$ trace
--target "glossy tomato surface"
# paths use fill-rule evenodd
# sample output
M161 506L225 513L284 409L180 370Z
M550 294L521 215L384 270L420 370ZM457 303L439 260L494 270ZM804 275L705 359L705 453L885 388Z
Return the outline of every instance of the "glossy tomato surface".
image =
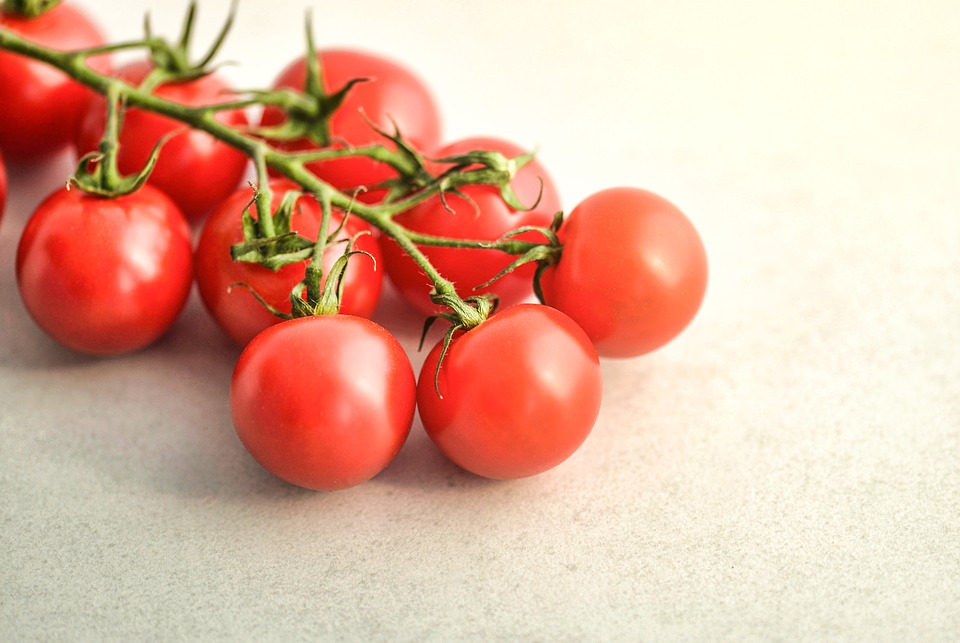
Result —
M330 119L330 133L336 147L375 144L393 145L377 133L370 124L392 134L395 123L407 142L417 149L431 149L439 143L441 134L441 117L432 93L418 76L398 62L373 53L342 49L330 49L317 52L323 71L323 85L326 92L335 93L353 79L364 78L368 80L353 87L343 103ZM319 177L341 190L349 193L361 186L368 188L396 175L391 167L372 160L358 157L310 164L310 168ZM275 88L304 89L306 74L306 61L302 56L281 72L274 84ZM261 123L266 126L276 125L284 120L284 115L278 109L266 108ZM279 143L282 148L301 150L315 147L308 140ZM363 201L374 202L382 198L382 191L367 191L358 196Z
M49 157L68 147L74 140L79 122L93 93L49 65L0 50L0 146L9 161L36 162ZM102 46L104 39L98 28L85 13L67 3L62 3L36 18L28 18L0 10L0 26L40 45L62 51ZM90 60L101 71L107 68L106 61L101 58Z
M16 260L17 280L23 302L38 325L52 338L75 351L96 355L120 354L142 348L159 338L174 322L186 302L193 279L190 228L173 202L157 189L146 186L133 194L111 200L88 195L77 189L60 189L43 202L28 221L19 243Z
M402 347L387 331L368 319L345 315L296 318L268 328L247 345L236 366L231 382L230 403L235 430L244 446L262 467L285 481L305 488L331 491L361 484L381 472L396 456L408 436L415 409L416 385L412 367Z
M133 108L126 111L120 135L119 170L125 174L136 174L145 166L154 147L162 137L172 132L179 132L165 143L148 182L172 197L191 223L200 220L235 190L245 174L249 159L244 154L200 131L190 129L179 122L157 114ZM157 96L183 105L194 106L224 102L232 97L229 89L217 75L212 74L192 81L160 85L154 92ZM92 102L81 123L77 141L77 151L81 154L97 149L106 121L105 100L98 96ZM131 84L138 85L152 69L150 63L138 61L126 65L117 70L116 75ZM217 120L234 127L243 127L249 123L243 110L230 110L217 113Z
M455 337L441 363L436 390L435 373L442 346L439 342L426 358L419 376L417 398L420 416L427 434L446 456L461 467L476 474L494 479L513 479L535 475L555 467L575 452L589 435L599 413L602 390L599 360L588 338L574 322L555 309L536 304L520 304L500 311L478 326Z
M206 221L195 252L196 279L200 295L207 309L224 332L240 345L245 345L262 330L281 321L255 298L250 288L276 309L291 313L290 292L303 279L306 261L285 266L277 271L256 264L233 261L229 247L244 240L240 215L251 200L251 190L242 188L228 198ZM375 311L382 291L382 277L377 268L380 264L381 254L379 241L368 233L356 238L354 249L366 252L372 256L355 255L348 261L340 313L370 318ZM299 199L291 224L292 230L310 239L318 236L322 213L320 205L313 197L305 196ZM296 189L294 183L277 178L271 184L275 207L286 191ZM326 249L323 262L325 276L344 249L343 244L334 244ZM368 228L360 219L348 219L342 238L347 239ZM339 225L342 215L334 211L330 226L331 232ZM249 288L237 286L245 283Z
M558 192L549 174L540 162L535 159L518 172L511 185L522 203L535 206L528 210L518 210L505 203L496 187L483 185L467 186L460 189L467 199L451 194L445 196L448 211L439 195L395 217L396 221L414 232L457 239L492 241L517 228L524 226L548 227L561 207ZM421 246L422 251L445 278L453 281L462 297L489 293L499 297L501 306L509 306L532 296L534 265L528 264L517 269L484 288L475 288L492 278L509 265L516 257L496 250ZM387 273L401 295L411 306L428 315L440 310L429 299L433 285L416 263L394 242L384 239L383 246ZM456 142L432 152L430 157L443 158L477 150L489 150L501 152L509 158L525 154L526 150L511 142L489 137L476 137ZM533 231L514 237L518 240L544 241L544 237Z
M562 226L559 235L564 248L559 262L544 273L542 283L546 303L566 313L582 327L594 343L599 354L606 357L631 357L647 353L662 346L678 335L694 318L705 295L708 271L706 252L700 236L690 221L676 206L656 194L637 188L612 188L591 195L574 208Z

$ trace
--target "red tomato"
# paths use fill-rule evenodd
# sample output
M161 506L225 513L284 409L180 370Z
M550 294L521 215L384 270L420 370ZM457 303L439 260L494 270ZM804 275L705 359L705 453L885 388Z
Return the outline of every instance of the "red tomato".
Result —
M461 467L476 474L497 479L514 479L542 473L566 460L587 438L599 413L602 386L599 360L588 338L574 322L557 310L536 304L521 304L501 310L473 329L456 335L443 359L439 374L439 397L435 385L435 371L443 343L438 343L426 358L419 377L417 399L420 416L427 434L445 455Z
M387 132L393 133L395 122L406 141L416 149L432 148L439 143L441 134L439 110L429 89L414 73L394 61L374 54L340 49L318 51L323 71L323 85L326 92L336 92L354 78L370 79L354 86L343 103L330 119L330 132L333 139L354 146L373 144L392 144L374 131L370 123ZM342 191L349 193L359 186L369 187L395 176L391 167L365 158L357 157L310 164L310 168L317 176ZM274 88L304 89L306 75L305 56L288 65L275 81ZM266 108L263 113L262 126L272 126L283 122L284 114L276 108ZM303 150L315 148L311 142L303 140L278 144L282 149ZM369 191L358 196L362 200L371 204L382 198L382 191Z
M303 279L306 262L288 265L275 272L258 264L232 261L229 247L243 240L241 213L250 200L251 192L247 189L237 191L222 204L205 223L195 255L196 279L202 300L217 323L229 337L242 346L267 327L282 321L261 304L246 287L230 287L239 282L247 284L272 306L287 313L291 311L289 296L295 285ZM382 277L377 268L381 260L380 243L371 235L364 235L357 238L354 248L370 253L376 261L362 255L351 258L346 272L340 313L366 317L372 316L378 304L382 286ZM293 216L292 229L307 238L315 239L318 235L322 212L319 204L313 197L302 197ZM271 182L275 207L287 190L297 188L291 182L277 179ZM324 270L326 275L343 250L343 246L338 244L327 248L324 255ZM344 240L367 227L361 220L350 218L346 224ZM335 211L331 221L331 232L340 223Z
M415 408L416 384L410 362L400 344L382 327L364 318L345 315L326 315L294 319L268 328L249 343L239 358L231 381L230 398L232 418L240 440L259 465L285 481L305 488L331 491L357 485L377 475L393 460L408 436Z
M7 185L6 171L2 153L0 156L0 220L2 220L5 205Z
M440 198L435 197L397 216L395 220L414 232L459 239L496 240L508 232L522 226L550 226L555 213L561 209L558 194L552 180L540 163L534 160L520 170L511 184L522 203L537 206L531 210L519 211L506 204L495 187L483 185L462 187L461 191L471 199L473 204L457 196L449 195L445 197L447 204L454 212L446 210ZM499 296L501 306L512 305L532 296L534 264L527 264L502 277L491 285L480 289L474 287L494 277L517 257L493 250L466 249L420 246L423 252L444 277L454 282L463 297L489 293ZM394 242L384 240L383 247L387 273L405 301L428 316L441 310L428 298L433 285L416 263ZM511 158L526 152L510 142L492 138L471 138L454 143L431 153L435 159L479 149L498 151ZM517 240L544 241L543 236L536 233L525 233L517 236ZM543 189L539 203L541 180Z
M558 232L563 248L559 262L543 274L542 287L546 303L566 313L587 332L602 357L630 357L647 353L667 343L689 324L698 310L705 294L708 270L705 249L698 233L686 216L670 202L650 192L635 188L612 188L594 194L575 207Z
M93 93L61 72L45 64L5 51L0 51L0 147L10 161L34 162L47 158L66 148L76 135L79 120ZM99 30L83 12L63 2L36 18L27 18L0 10L0 26L36 43L57 50L71 50L101 46L105 41ZM96 65L98 69L105 69L106 63L100 59Z
M185 303L193 280L190 229L174 203L159 190L146 186L131 195L110 199L88 195L76 189L59 189L40 205L26 225L19 243L16 261L18 286L25 306L40 327L55 340L76 351L96 355L119 354L139 349L155 341L172 325Z
M118 166L121 173L136 174L144 167L155 145L164 135L177 130L182 131L165 143L149 182L172 198L191 222L200 220L235 190L245 174L248 160L244 154L204 132L189 129L181 123L160 115L137 109L129 109L125 114L121 130ZM215 75L208 75L193 81L160 85L154 92L157 96L176 103L193 106L223 102L231 98L230 89ZM83 154L97 149L105 127L106 119L105 99L96 97L82 120L77 141L77 152ZM131 84L138 85L152 69L150 62L140 61L125 65L115 75ZM249 123L244 110L231 110L217 114L218 121L241 128Z

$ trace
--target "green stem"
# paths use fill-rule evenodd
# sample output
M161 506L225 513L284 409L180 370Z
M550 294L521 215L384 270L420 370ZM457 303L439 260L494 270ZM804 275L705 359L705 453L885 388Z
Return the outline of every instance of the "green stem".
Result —
M101 187L107 191L116 191L120 185L121 179L118 167L119 139L123 110L119 87L112 85L107 88L106 98L107 104L107 116L104 133L99 146L102 157L98 164L100 171Z
M433 282L439 297L453 309L467 327L476 325L478 310L458 297L453 284L439 273L416 244L465 248L495 249L513 254L523 254L536 244L511 239L494 241L452 239L415 233L394 221L394 216L444 191L471 184L491 184L504 178L503 170L491 168L450 172L413 193L397 200L377 205L365 204L329 185L307 169L308 162L350 156L363 156L392 165L402 176L417 172L408 154L380 145L299 153L285 152L270 145L261 138L218 121L215 114L225 108L277 100L268 92L256 92L250 101L242 100L207 106L190 107L160 98L150 92L93 70L87 63L88 57L118 48L131 49L134 43L69 52L58 52L35 44L0 27L0 48L41 61L64 72L80 83L100 93L117 99L129 107L136 107L168 117L205 132L254 159L262 189L269 190L266 169L270 168L302 186L307 192L324 196L332 207L348 211L381 230L384 235L394 240L420 267ZM262 231L268 237L274 233L272 217L260 215ZM143 41L142 46L149 49L153 39Z
M259 230L263 238L268 238L276 235L272 212L273 197L265 158L267 144L263 144L253 150L251 156L256 170L259 196L256 201L257 223Z

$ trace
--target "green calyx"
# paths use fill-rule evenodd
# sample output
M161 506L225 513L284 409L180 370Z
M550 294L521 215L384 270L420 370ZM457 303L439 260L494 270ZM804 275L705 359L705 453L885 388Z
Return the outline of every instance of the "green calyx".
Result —
M365 255L375 262L375 257L366 251L355 249L356 239L370 231L363 231L348 239L343 239L349 212L345 213L334 230L330 230L333 210L329 190L322 190L318 196L322 212L320 230L315 241L299 235L291 230L291 219L300 198L314 197L295 190L285 192L275 212L268 209L273 197L268 186L258 190L254 186L254 196L242 212L242 223L245 240L231 247L231 255L234 260L258 264L275 271L286 265L309 260L305 268L304 277L290 293L291 313L285 313L268 304L262 297L246 284L234 284L248 288L261 304L276 316L285 319L339 313L345 282L344 278L349 260L358 254ZM325 276L323 268L323 256L328 248L342 242L345 248ZM256 220L251 213L255 205L258 213Z
M311 256L315 242L291 231L291 222L292 216L303 193L295 190L288 191L282 197L276 211L270 212L272 194L267 184L263 183L262 189L252 185L253 197L241 214L241 219L244 241L231 246L231 256L236 261L256 263L275 271L286 265L303 261ZM256 210L257 214L255 219L251 210Z
M0 5L0 11L9 14L17 15L29 18L36 18L51 10L59 4L61 0L4 0Z
M435 303L449 308L452 312L434 315L427 318L422 331L419 347L421 351L427 334L434 323L441 319L448 321L451 325L444 333L440 352L434 374L434 387L438 397L442 399L439 383L439 376L442 363L455 337L458 332L466 332L482 324L494 310L496 303L495 298L486 295L461 299L452 291L448 293L439 293L435 290L431 295L431 300Z
M313 39L309 12L306 23L305 83L303 92L296 92L288 89L273 91L253 92L263 104L278 107L284 111L287 119L279 126L261 128L256 131L258 135L273 141L288 141L306 139L320 147L326 147L336 142L332 136L329 124L330 118L340 107L353 87L369 79L363 78L352 79L331 94L324 89L323 70Z
M122 175L118 169L119 135L123 115L124 105L118 84L112 84L107 91L107 120L104 134L101 140L98 151L89 153L79 159L77 169L74 175L68 179L68 186L76 187L87 193L104 198L114 198L130 194L140 189L147 181L158 159L161 148L173 134L161 138L153 148L145 166L136 175Z
M438 159L433 159L435 163L446 164L451 166L437 178L442 198L445 193L453 193L463 197L458 188L466 185L479 183L497 186L503 201L516 210L530 210L536 207L540 200L543 186L541 180L541 191L534 203L524 204L512 188L511 182L519 170L535 158L535 151L515 157L508 157L497 151L476 150L466 153Z
M233 0L226 19L220 31L204 56L197 63L190 60L190 48L197 9L197 0L192 0L186 14L179 39L174 43L153 36L149 14L145 15L144 22L145 42L148 46L150 58L154 68L142 84L142 88L153 88L168 82L183 82L193 80L212 73L214 69L211 65L217 53L223 44L233 24L239 0Z

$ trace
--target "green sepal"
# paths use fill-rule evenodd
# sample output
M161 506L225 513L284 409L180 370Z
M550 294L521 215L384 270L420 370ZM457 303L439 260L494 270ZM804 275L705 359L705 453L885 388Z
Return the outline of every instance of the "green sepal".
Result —
M292 319L293 316L274 307L270 304L253 288L248 284L244 282L235 282L228 287L228 292L236 287L242 287L248 290L257 300L265 308L272 314L282 319L287 320Z
M191 0L185 16L178 41L172 44L161 38L154 38L149 13L144 16L145 41L149 44L149 55L154 68L141 85L146 91L168 82L183 82L197 79L215 71L211 64L224 42L233 25L238 7L238 0L232 0L226 19L206 54L196 63L191 62L189 52L197 10L197 0Z
M422 350L424 342L428 332L435 322L441 319L448 321L451 325L444 333L441 350L439 355L434 373L434 388L439 398L443 399L439 384L439 376L441 367L455 334L459 331L467 332L483 323L496 307L496 298L490 295L471 297L461 300L452 296L445 296L433 291L430 299L437 304L451 306L451 312L438 313L427 318L424 323L419 344L418 350ZM464 315L467 309L473 310L475 315Z
M51 10L59 4L61 0L5 0L0 5L0 9L5 13L21 16L30 19L36 18Z
M144 167L135 175L122 176L118 175L107 165L111 163L103 151L90 152L81 157L78 161L78 166L75 174L68 179L68 186L80 188L83 192L103 198L114 198L134 193L146 184L155 166L162 148L167 141L179 132L171 132L161 137L153 148Z
M561 210L555 214L549 227L531 226L522 226L510 231L495 241L481 246L490 249L499 248L505 241L522 234L533 232L543 235L548 243L533 246L519 256L506 267L489 280L477 285L476 289L487 287L514 270L526 264L537 263L538 267L534 280L534 290L542 304L542 292L538 294L539 278L547 267L557 262L562 251L562 245L559 240L557 233L563 220L563 214Z
M551 258L556 251L553 247L546 245L540 245L532 248L523 254L519 256L506 267L490 279L474 287L478 289L489 286L507 274L524 265L537 262L548 262L552 263Z
M344 293L345 281L345 275L350 259L357 255L363 255L369 258L376 264L376 258L369 252L362 250L354 250L353 245L359 236L371 233L365 230L348 240L342 255L337 258L323 282L323 288L319 298L315 301L310 298L308 283L312 281L318 282L324 279L321 262L312 262L306 267L304 279L295 286L290 295L291 309L294 317L313 316L338 313ZM308 295L305 300L304 293Z
M308 259L315 242L293 232L288 232L273 237L265 238L254 238L231 246L231 258L236 261L251 263L256 263L275 271L287 265Z

